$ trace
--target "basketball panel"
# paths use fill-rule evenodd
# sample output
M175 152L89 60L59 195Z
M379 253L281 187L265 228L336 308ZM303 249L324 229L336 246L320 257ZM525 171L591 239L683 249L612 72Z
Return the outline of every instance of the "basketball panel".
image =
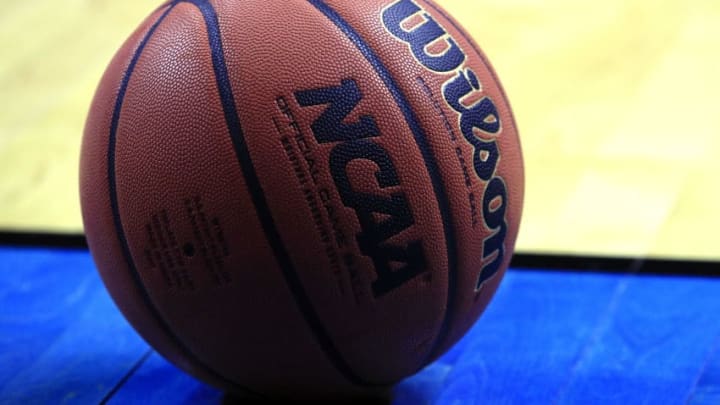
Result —
M249 1L242 7L231 7L232 3L217 3L225 47L240 51L227 54L228 69L238 101L240 119L246 129L248 146L283 245L288 251L306 294L343 361L362 379L372 376L371 382L391 383L421 367L442 319L445 288L446 255L443 235L430 178L415 140L401 111L386 85L352 42L330 20L308 3ZM374 225L362 224L356 204L363 198L370 204L372 198L390 200L394 194L405 201L400 212L393 208L384 213L369 205L369 222L400 221L399 216L407 214L412 222L372 243L392 245L403 249L416 240L421 241L427 265L422 276L412 277L387 291L373 290L382 280L372 257L362 250L359 239ZM355 152L354 147L365 148L369 153L333 167L332 161ZM329 120L334 128L324 131L318 123L327 112L340 107L346 108ZM383 186L379 179L392 171L398 178ZM371 131L361 128L363 120L373 123ZM339 185L344 177L349 182L344 191ZM401 257L398 264L389 263L393 270L403 265Z
M123 314L143 338L163 355L185 371L207 381L222 385L221 381L211 373L204 371L202 366L186 355L185 350L159 321L153 307L147 305L143 290L138 285L127 263L115 227L111 206L108 179L108 144L113 114L125 72L139 47L151 28L163 15L168 9L159 9L148 17L128 39L112 60L102 78L94 97L84 130L80 163L80 195L86 238L99 273L108 291Z
M431 357L436 358L461 337L478 318L494 294L510 261L519 225L523 194L522 156L516 129L510 107L492 69L478 49L435 4L408 0L368 2L357 4L331 0L327 2L343 19L360 28L359 32L384 63L412 105L438 161L443 185L449 198L449 208L455 236L457 262L449 270L448 315ZM489 113L481 117L473 117L476 111Z
M310 332L277 268L277 261L268 245L233 145L215 74L205 14L193 4L180 3L149 41L137 64L125 96L117 135L116 158L117 191L120 217L134 264L152 301L164 319L195 357L231 382L247 386L262 393L304 392L324 395L354 390L329 363Z

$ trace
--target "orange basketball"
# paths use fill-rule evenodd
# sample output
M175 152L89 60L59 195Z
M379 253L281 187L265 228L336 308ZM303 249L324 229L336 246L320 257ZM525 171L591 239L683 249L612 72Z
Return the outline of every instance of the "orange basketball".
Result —
M363 396L381 392L440 356L469 329L493 296L511 259L520 221L523 197L523 164L516 126L502 87L480 49L442 9L427 0L294 0L176 0L165 3L146 19L117 53L101 81L89 113L82 146L80 189L87 239L102 278L121 311L142 336L166 358L195 377L236 393L270 398Z

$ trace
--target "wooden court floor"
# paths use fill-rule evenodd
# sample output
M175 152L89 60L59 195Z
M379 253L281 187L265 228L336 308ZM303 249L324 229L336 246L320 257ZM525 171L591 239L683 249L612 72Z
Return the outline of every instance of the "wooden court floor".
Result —
M540 252L720 259L720 251L714 231L720 228L720 136L720 116L716 99L720 91L720 2L713 0L611 0L600 2L569 0L439 0L470 31L493 62L511 99L521 132L526 162L526 207L518 249L525 252ZM78 233L81 229L77 190L77 162L83 122L95 87L108 61L127 35L158 3L138 0L115 2L103 0L31 0L6 3L0 16L0 228Z

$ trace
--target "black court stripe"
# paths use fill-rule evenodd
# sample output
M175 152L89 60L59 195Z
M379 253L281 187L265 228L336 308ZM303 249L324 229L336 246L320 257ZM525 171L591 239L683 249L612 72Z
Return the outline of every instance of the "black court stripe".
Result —
M429 357L434 357L445 339L450 329L451 314L455 313L457 284L457 246L455 230L451 215L450 204L440 172L438 164L426 135L406 96L388 69L366 41L333 9L322 0L307 0L339 28L356 47L373 67L375 71L393 97L398 107L402 112L420 150L424 160L427 171L431 179L434 192L440 211L446 244L446 252L448 260L448 289L445 313L439 332L429 352Z
M266 237L297 305L314 335L316 340L337 370L351 383L362 386L386 386L388 383L375 383L364 380L355 373L337 348L321 320L304 288L297 272L284 245L271 213L263 190L252 160L238 114L236 102L231 85L226 63L218 19L214 8L205 0L185 0L198 7L204 16L208 32L215 74L228 130L252 200Z
M204 363L187 347L172 329L154 304L143 282L132 257L121 219L119 208L119 199L117 190L116 165L116 155L117 133L124 100L128 86L138 61L150 39L160 25L180 1L173 1L153 25L139 44L124 75L116 100L111 123L108 146L108 177L110 201L115 229L128 267L143 300L146 306L162 331L175 343L185 357L190 359L206 373L219 381L249 395L256 397L262 396L227 379Z
M560 253L538 253L516 252L513 256L511 264L511 271L546 271L559 272L613 274L633 274L655 276L713 278L720 278L720 261L702 260L689 258L683 259L676 257L634 257L594 256L577 254L573 255ZM12 231L0 230L0 247L27 249L28 253L33 249L87 250L88 248L84 235L80 234Z
M88 248L84 234L70 234L28 231L12 231L0 230L0 246L37 248L40 247L72 249L84 250Z

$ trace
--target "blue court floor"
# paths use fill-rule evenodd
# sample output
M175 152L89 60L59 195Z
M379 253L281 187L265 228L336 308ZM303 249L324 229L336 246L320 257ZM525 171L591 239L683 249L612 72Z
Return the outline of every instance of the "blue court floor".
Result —
M568 272L551 269L539 271L511 269L487 312L465 338L445 356L415 376L397 385L391 404L720 404L720 279ZM106 293L87 251L19 248L0 248L0 404L71 403L87 404L102 403L213 404L233 402L221 392L192 379L158 356L127 324Z

